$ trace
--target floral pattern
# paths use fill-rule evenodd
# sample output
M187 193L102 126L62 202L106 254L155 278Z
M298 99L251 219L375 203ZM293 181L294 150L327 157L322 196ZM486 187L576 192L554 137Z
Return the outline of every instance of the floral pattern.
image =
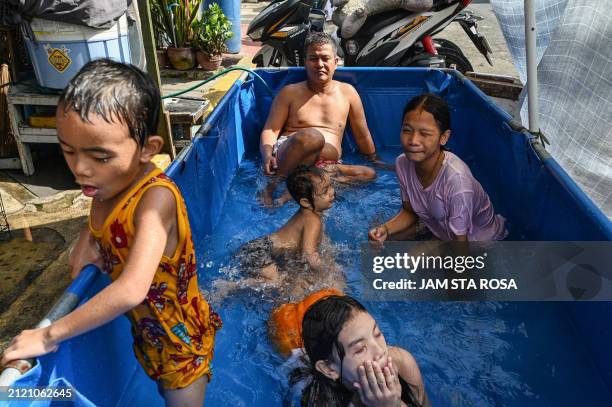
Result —
M122 225L116 219L110 226L111 238L112 244L117 248L123 248L127 247L128 243L127 235Z
M104 269L114 281L119 277L128 258L135 233L130 215L134 212L144 193L152 186L163 186L172 191L177 203L177 227L184 233L179 236L176 257L161 259L144 302L126 313L132 324L135 354L149 376L160 383L165 388L183 388L204 374L211 375L210 364L212 359L215 333L222 325L219 315L212 311L199 291L196 258L186 209L178 188L161 170L155 169L127 194L125 200L115 207L109 216L111 220L105 230L97 231L91 228L92 233L98 242L104 263Z

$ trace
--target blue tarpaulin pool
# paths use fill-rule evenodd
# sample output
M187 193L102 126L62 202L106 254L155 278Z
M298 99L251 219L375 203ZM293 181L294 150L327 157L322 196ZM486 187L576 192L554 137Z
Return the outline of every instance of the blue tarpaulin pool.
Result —
M396 327L403 322L380 305L371 306L391 339L410 347L420 364L430 396L436 405L470 406L527 405L612 405L612 303L498 304L459 303L415 305L413 309L433 315L427 324L415 317L411 321L415 334L412 345L402 343L409 334ZM497 211L505 216L512 226L514 237L521 240L612 240L612 225L530 134L511 123L510 118L460 74L431 69L338 69L336 79L353 84L362 97L370 129L379 151L398 151L401 112L408 98L427 91L441 94L451 106L453 126L450 148L467 163L490 196ZM184 192L200 266L200 282L205 290L219 268L218 251L226 257L239 242L231 242L233 222L249 222L249 205L239 202L241 186L236 184L235 174L256 173L259 135L274 97L258 80L237 81L209 117L199 137L173 163L167 172ZM76 405L123 406L163 404L154 383L148 379L132 355L129 322L122 317L92 332L63 343L56 353L40 358L38 365L18 381L17 385L72 385L77 392ZM225 322L217 337L213 380L207 389L207 406L279 406L287 399L283 378L278 369L283 359L273 355L265 333L265 315L271 305L258 306L255 298L227 299L218 310ZM296 69L258 71L275 93L285 84L305 80L304 70ZM446 329L457 329L464 342L456 350L427 352L427 347L419 345L418 337L444 340ZM578 385L589 386L585 397L565 371L575 368L574 354L580 360ZM90 298L108 282L101 274L86 294ZM495 337L486 322L513 328ZM354 150L349 131L344 143L345 151ZM489 365L481 362L491 356L486 352L502 354ZM461 368L448 373L443 366L460 362ZM453 316L465 313L467 323L453 321ZM522 339L501 339L520 330ZM469 381L465 378L472 365L476 366ZM519 364L532 369L531 373L523 373ZM535 376L552 375L545 383ZM391 173L380 177L393 182ZM461 353L462 346L469 347L469 353ZM360 240L359 235L343 239ZM486 397L477 393L486 388ZM544 357L539 350L549 348ZM575 400L567 393L577 393Z

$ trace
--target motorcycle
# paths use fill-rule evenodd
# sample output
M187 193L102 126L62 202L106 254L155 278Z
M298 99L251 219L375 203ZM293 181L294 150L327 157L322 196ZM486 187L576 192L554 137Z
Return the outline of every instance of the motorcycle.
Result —
M344 58L344 66L392 66L451 67L463 72L472 71L473 67L458 45L446 39L432 38L452 22L458 22L476 47L492 66L491 51L486 39L477 29L477 22L483 18L466 9L471 0L435 0L431 10L417 13L404 10L395 10L369 16L363 25L352 38L340 38L340 28L335 35L338 41L338 54ZM264 44L252 61L259 67L300 66L304 64L304 43L307 35L312 31L324 31L325 13L317 7L319 0L275 0L259 13L248 27L247 34L253 41L260 41Z

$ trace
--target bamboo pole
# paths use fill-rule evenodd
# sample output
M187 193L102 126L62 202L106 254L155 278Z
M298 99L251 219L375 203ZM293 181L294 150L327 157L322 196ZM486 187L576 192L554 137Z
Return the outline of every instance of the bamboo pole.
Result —
M161 92L161 81L159 68L157 60L155 41L149 3L149 0L138 0L137 5L141 23L142 34L145 53L147 64L147 71L153 79ZM176 153L172 138L170 123L170 118L162 102L160 112L160 121L158 129L158 133L164 140L164 151L170 155L171 159L175 159Z

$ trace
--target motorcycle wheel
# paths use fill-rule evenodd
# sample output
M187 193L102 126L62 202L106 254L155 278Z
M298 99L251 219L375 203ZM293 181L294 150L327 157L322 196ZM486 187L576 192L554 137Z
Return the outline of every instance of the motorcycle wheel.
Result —
M463 54L463 53L459 46L453 42L449 40L442 38L435 38L433 42L439 45L439 47L435 47L438 49L442 47L443 48L449 48L455 50L455 51Z
M473 71L473 67L470 62L465 56L458 48L443 46L439 47L441 48L437 48L438 54L444 58L447 68L453 68L464 74L469 71Z

